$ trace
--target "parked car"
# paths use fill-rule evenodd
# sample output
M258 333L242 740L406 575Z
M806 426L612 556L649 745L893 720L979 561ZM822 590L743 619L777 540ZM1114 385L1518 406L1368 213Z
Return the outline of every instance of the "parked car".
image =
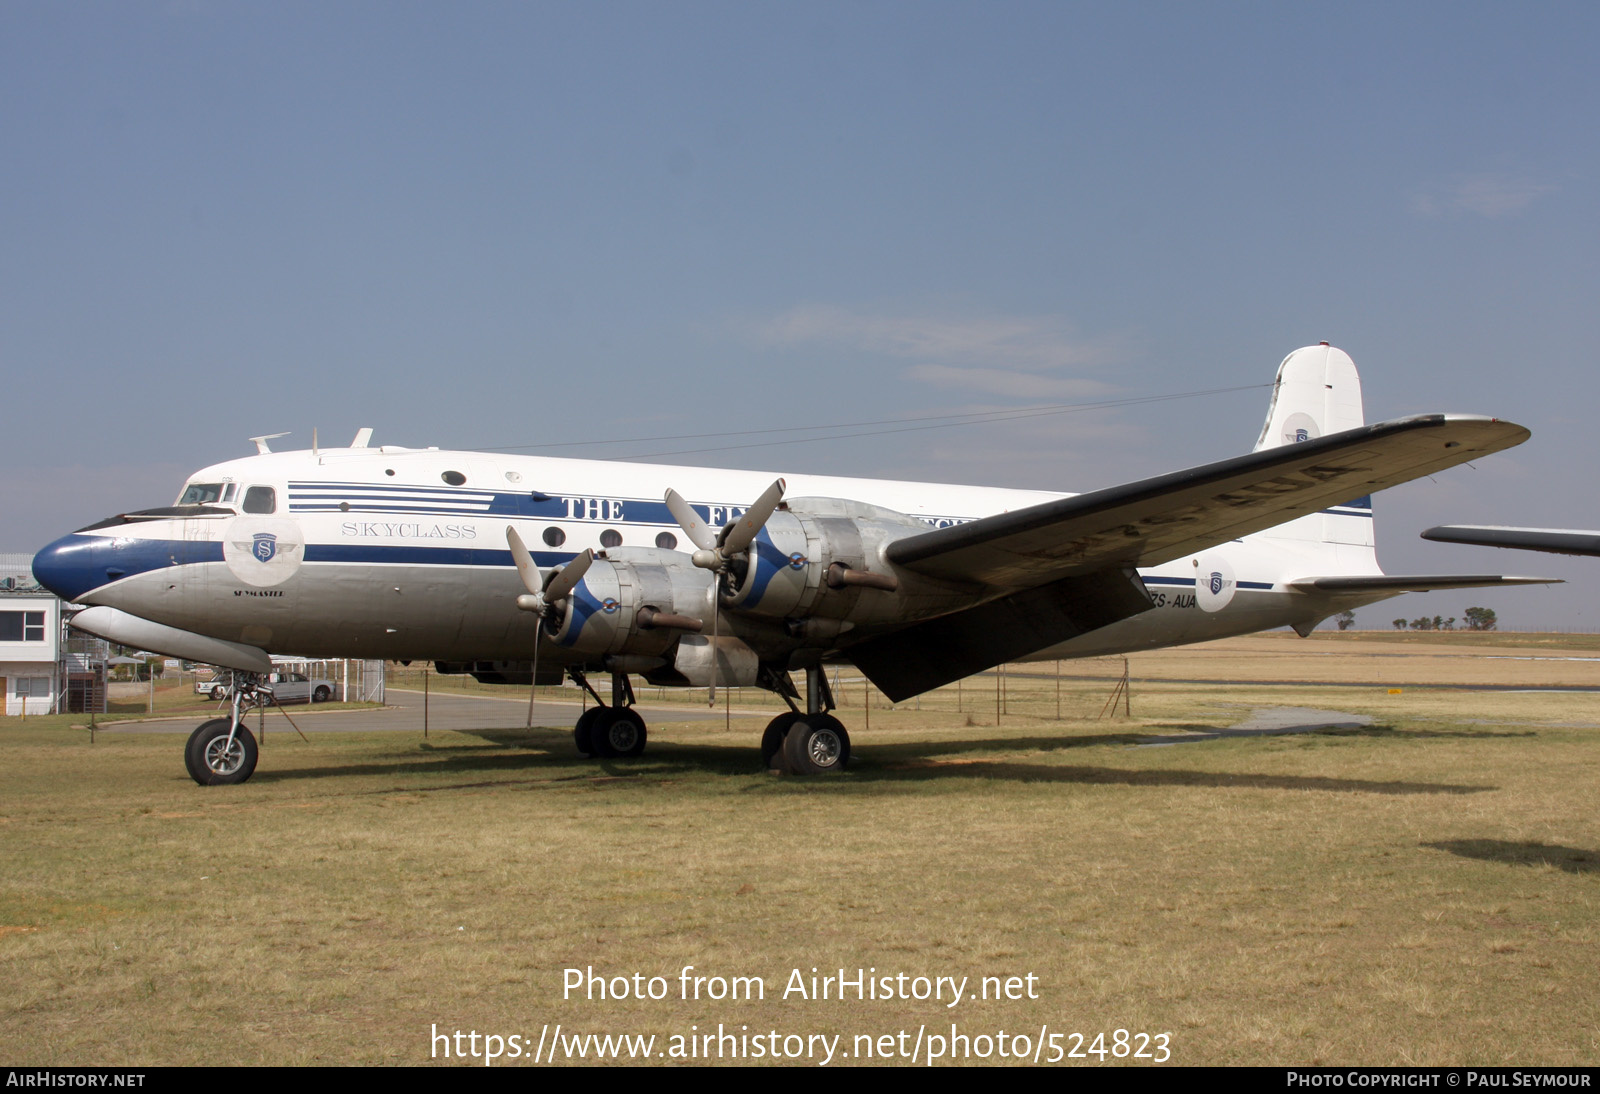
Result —
M214 700L219 701L228 697L232 683L232 672L225 669L217 669L208 677L197 677L194 688L196 694L207 696Z
M296 702L325 702L333 697L335 684L327 679L311 679L300 673L292 672L274 672L267 676L265 682L271 689L274 702L278 704Z
M324 702L333 698L336 688L335 682L324 679L311 679L303 674L294 672L274 672L265 677L264 682L272 691L273 701L277 703L312 702ZM221 670L211 678L197 681L195 687L196 692L220 701L229 697L233 683L232 674L229 670Z

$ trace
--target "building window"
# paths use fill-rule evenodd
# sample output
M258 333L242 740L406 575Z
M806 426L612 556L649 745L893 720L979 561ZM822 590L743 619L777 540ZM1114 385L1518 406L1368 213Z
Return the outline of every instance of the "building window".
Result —
M41 611L32 612L16 611L0 611L0 642L43 642L45 638L45 613Z
M38 677L19 677L15 679L13 695L18 698L49 698L51 694L50 677L42 676Z

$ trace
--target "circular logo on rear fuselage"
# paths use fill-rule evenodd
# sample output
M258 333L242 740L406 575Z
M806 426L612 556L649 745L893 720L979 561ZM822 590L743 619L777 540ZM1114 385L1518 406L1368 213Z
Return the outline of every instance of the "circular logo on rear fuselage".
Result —
M1222 610L1232 599L1237 587L1232 568L1225 559L1219 556L1201 556L1196 572L1196 602L1203 611L1213 613Z

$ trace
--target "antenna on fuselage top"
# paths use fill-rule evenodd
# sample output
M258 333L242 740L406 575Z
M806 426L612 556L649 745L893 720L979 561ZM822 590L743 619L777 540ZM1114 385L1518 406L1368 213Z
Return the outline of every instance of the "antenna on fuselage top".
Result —
M267 443L268 441L285 436L290 435L288 431L274 434L248 438L255 444L258 454L269 454L271 451Z

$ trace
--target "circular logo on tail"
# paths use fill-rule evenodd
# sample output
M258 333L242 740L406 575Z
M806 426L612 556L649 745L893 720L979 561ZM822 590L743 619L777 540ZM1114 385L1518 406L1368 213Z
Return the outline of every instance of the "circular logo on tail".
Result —
M1316 422L1310 415L1303 412L1296 412L1288 416L1283 423L1281 439L1283 444L1294 444L1317 438L1321 434Z

